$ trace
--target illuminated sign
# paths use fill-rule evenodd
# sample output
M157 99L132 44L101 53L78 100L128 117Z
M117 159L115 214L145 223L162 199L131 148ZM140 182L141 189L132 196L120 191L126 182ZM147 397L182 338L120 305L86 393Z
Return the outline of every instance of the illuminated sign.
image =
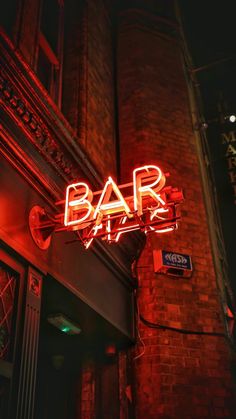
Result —
M188 255L180 253L176 253L163 250L153 250L154 268L154 272L159 273L164 273L168 275L181 277L190 277L193 271L191 257Z
M162 251L162 255L164 264L167 266L169 266L184 269L188 270L192 270L191 256L185 254L175 253L164 251Z
M101 238L109 243L114 242L118 242L122 235L130 231L140 230L147 234L151 232L159 234L166 233L175 230L178 226L179 215L178 212L178 204L183 201L183 196L181 191L170 186L166 186L166 180L167 174L164 174L160 168L154 165L147 165L133 170L133 182L118 186L114 180L109 176L102 191L93 192L85 182L79 182L70 184L66 190L66 199L57 204L65 204L63 216L64 229L71 231L75 231L87 249L95 238Z

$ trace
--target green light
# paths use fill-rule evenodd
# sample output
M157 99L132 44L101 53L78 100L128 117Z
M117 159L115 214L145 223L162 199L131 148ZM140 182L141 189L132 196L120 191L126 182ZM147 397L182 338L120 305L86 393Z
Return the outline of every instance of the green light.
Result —
M61 328L61 332L62 331L66 333L68 333L70 331L70 327L66 326L64 326Z
M61 332L66 333L69 335L79 335L77 334L81 333L81 329L78 325L68 318L63 314L61 313L57 313L59 314L55 314L49 315L47 319L50 324L51 324L60 330Z

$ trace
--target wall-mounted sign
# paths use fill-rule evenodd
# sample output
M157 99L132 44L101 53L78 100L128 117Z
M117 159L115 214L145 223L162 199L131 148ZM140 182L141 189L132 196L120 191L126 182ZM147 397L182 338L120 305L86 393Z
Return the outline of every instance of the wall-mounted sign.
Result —
M190 277L192 273L192 264L191 257L188 255L180 253L171 252L163 250L153 250L154 266L154 271L157 273L166 273L170 275L175 276Z
M87 249L90 245L95 237L100 237L110 242L117 242L124 233L140 229L146 233L152 231L159 233L163 233L171 231L177 228L177 223L178 217L176 209L177 204L183 200L182 192L171 187L165 187L166 181L166 177L159 167L152 165L148 165L133 170L133 182L118 186L110 176L104 186L103 190L93 193L87 184L83 182L73 183L67 187L65 204L64 223L68 230L76 230L80 236Z
M153 232L159 234L166 233L177 229L179 217L178 206L183 200L183 194L179 189L166 186L166 178L169 174L164 174L158 166L152 165L147 165L133 170L133 181L119 186L110 176L107 180L102 190L93 192L89 187L87 183L80 181L67 186L65 200L58 202L57 204L64 207L64 212L55 217L56 223L55 231L59 231L66 230L75 232L86 248L90 246L94 239L100 238L109 242L118 242L121 237L126 233L137 230L140 230L146 233ZM32 235L37 229L37 225L31 228ZM44 228L50 225L44 219ZM33 237L38 245L40 239Z

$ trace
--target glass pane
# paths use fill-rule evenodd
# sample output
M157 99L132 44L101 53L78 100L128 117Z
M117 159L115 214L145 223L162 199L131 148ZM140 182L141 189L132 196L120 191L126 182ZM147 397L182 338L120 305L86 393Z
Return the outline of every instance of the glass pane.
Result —
M52 65L51 63L45 54L43 50L39 47L38 60L38 66L37 70L38 76L40 80L44 86L48 91L50 93L51 84L52 80Z
M58 0L44 0L43 3L42 11L41 24L41 30L45 36L48 42L55 53L56 55L57 53L58 45L58 41L59 19L59 7Z
M8 35L12 35L12 33L16 18L17 2L17 0L8 0L3 2L2 2L1 6L0 17L0 23L4 28L8 34Z
M13 341L13 324L14 304L14 300L16 285L16 277L9 271L4 267L0 265L0 359L8 360L9 361L12 354L11 348L11 344Z

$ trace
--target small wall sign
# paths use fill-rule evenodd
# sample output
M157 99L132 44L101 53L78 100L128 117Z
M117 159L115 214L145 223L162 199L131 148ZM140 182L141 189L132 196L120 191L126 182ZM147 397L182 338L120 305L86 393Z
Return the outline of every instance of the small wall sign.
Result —
M192 263L191 258L189 255L162 250L154 250L153 254L154 260L154 271L157 273L165 273L174 276L190 277L192 273Z

